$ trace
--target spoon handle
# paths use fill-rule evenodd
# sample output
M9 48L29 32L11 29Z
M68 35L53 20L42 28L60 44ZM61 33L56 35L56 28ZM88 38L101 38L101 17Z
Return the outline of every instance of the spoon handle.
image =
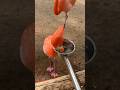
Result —
M66 56L63 56L64 59L68 69L71 77L72 79L73 84L76 90L81 90L81 88L78 82L78 80L75 74L71 64L69 60Z

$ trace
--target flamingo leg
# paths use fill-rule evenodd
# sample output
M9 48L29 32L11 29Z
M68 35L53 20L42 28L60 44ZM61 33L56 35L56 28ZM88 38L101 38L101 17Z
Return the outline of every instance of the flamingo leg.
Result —
M52 60L50 58L49 63L49 67L47 68L47 72L51 73L54 69L54 66L52 65L54 65Z
M51 73L51 75L50 73L51 77L55 77L54 78L58 76L56 64L57 63L56 60L54 60L53 65L54 69Z
M64 28L65 28L68 17L67 13L65 13L65 17Z

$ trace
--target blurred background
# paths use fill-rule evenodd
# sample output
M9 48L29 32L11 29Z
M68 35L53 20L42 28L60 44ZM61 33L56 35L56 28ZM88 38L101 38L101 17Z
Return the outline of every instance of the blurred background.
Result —
M25 29L25 28L29 26L29 24L33 23L35 20L35 1L33 0L1 0L0 3L0 39L0 90L34 90L34 78L32 72L25 67L22 63L20 57L20 41L22 34Z

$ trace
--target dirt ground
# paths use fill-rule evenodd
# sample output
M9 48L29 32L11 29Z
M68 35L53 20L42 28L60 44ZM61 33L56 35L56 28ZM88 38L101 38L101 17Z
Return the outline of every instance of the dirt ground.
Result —
M51 34L56 30L58 26L64 23L64 13L62 13L58 16L55 16L53 10L53 0L36 0L35 3L35 22L36 20L35 25L35 44L36 50L35 48L36 53L35 72L35 81L41 81L45 80L50 79L50 78L46 72L46 68L47 68L49 62L48 62L49 60L47 56L45 56L42 50L43 42L45 38L46 37ZM76 4L75 5L71 10L69 13L69 17L68 19L66 28L65 33L65 38L69 39L73 41L75 41L74 42L76 46L76 51L68 58L70 59L73 66L76 71L85 69L85 54L84 49L85 45L84 41L85 37L85 4L84 0L77 0ZM68 74L68 70L67 72L66 67L64 63L64 62L57 59L57 66L58 72L60 76L63 75Z

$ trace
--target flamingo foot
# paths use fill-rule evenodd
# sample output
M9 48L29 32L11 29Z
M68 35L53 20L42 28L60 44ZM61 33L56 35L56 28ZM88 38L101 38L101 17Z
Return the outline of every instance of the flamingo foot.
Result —
M57 73L53 71L53 72L50 73L50 76L54 78L58 77L58 73Z
M54 68L50 66L47 68L47 72L52 73L50 72L54 71Z

